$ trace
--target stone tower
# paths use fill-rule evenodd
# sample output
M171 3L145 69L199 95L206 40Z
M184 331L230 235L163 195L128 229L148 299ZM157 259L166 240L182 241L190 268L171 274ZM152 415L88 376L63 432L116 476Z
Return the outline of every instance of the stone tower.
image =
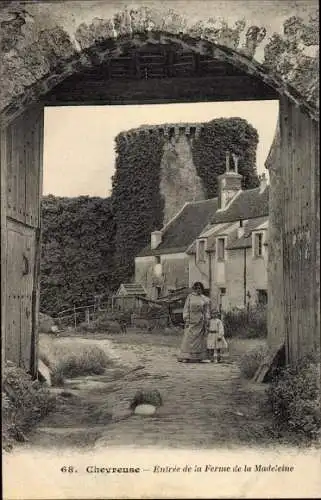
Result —
M201 129L201 125L193 125L180 124L171 126L164 130L164 134L167 140L164 145L164 149L160 167L161 171L160 192L164 200L164 225L181 209L186 202L202 200L205 199L205 191L200 178L197 173L193 160L192 151L191 147L195 136L199 134Z
M160 164L160 183L159 187L160 193L164 201L164 213L163 226L183 207L186 202L197 201L202 200L206 198L206 191L203 186L202 182L196 171L196 167L193 161L192 148L193 140L200 134L204 125L201 123L195 124L178 123L180 124L150 125L144 125L138 128L124 133L128 140L143 132L147 134L156 130L165 139L164 143L162 156Z

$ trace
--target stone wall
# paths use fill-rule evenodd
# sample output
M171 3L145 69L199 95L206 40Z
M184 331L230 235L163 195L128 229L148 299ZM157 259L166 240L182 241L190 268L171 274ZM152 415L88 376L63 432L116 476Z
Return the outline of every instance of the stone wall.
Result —
M201 180L196 171L192 156L191 143L192 139L189 135L185 134L183 128L178 136L170 138L165 142L163 155L160 167L161 172L160 177L160 193L164 200L164 218L163 223L164 225L183 207L186 202L202 200L206 198L205 191Z
M136 137L141 137L142 133L148 134L156 131L164 141L163 151L159 167L160 173L159 191L164 203L164 214L162 224L164 226L181 210L185 203L193 201L197 201L206 199L206 189L197 173L193 159L192 146L195 137L199 135L204 125L201 123L180 123L176 124L154 125L145 125L119 134L125 138L128 143Z

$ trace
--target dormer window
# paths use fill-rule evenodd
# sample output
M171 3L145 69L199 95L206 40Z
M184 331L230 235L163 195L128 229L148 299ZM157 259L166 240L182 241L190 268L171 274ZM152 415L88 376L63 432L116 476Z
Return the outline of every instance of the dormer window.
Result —
M217 260L222 261L224 261L226 257L225 244L225 238L223 237L221 238L217 238Z
M253 234L253 256L257 258L263 256L263 232L257 232Z
M206 240L204 239L202 240L198 240L197 243L197 261L200 262L205 262L206 258L205 252L206 250L205 243L206 245Z

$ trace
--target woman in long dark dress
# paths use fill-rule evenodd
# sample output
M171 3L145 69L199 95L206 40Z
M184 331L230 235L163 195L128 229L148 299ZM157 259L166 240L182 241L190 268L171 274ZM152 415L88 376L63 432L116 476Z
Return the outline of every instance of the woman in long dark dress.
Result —
M203 284L197 281L192 288L192 292L188 296L185 303L183 313L183 318L185 325L184 335L181 346L180 353L178 357L178 361L185 362L200 362L206 359L207 355L206 344L206 336L207 328L210 317L210 302L209 298L205 296Z

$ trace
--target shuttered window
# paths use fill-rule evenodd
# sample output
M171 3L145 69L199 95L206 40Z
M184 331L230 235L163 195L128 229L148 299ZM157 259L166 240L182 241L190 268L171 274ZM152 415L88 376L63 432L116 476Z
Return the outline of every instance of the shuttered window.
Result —
M254 256L257 257L261 257L263 254L263 233L255 233L254 236Z

